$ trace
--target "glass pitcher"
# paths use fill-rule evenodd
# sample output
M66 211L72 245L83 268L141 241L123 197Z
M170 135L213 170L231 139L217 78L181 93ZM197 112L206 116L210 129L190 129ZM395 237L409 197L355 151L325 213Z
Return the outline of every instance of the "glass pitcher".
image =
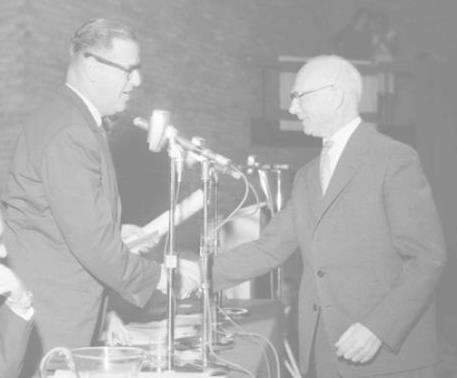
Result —
M72 349L58 347L50 350L43 358L40 364L40 370L41 378L48 378L47 368L50 360L56 357L64 357L67 366L76 378L138 378L141 369L147 362L146 354L142 349L133 347L87 347Z

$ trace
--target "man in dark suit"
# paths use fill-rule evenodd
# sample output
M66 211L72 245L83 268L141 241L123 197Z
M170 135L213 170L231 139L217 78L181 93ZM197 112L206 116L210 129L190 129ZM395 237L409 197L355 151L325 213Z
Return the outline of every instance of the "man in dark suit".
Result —
M381 134L360 119L358 111L362 88L361 75L351 63L337 56L321 56L310 60L297 74L291 95L290 112L300 120L306 134L322 138L324 146L320 157L311 161L297 173L289 203L270 223L257 241L241 246L215 259L214 276L216 288L226 287L267 271L283 262L298 246L302 250L303 272L299 297L299 330L301 369L306 374L312 365L318 378L357 377L432 377L436 356L434 290L445 260L445 247L437 214L430 189L414 150Z
M31 330L33 314L34 312L31 302L31 294L24 287L20 281L9 268L0 263L0 296L2 296L2 302L0 305L0 377L16 378L19 375L23 362L24 355ZM5 247L2 240L3 228L3 221L0 214L0 258L4 259L7 254Z
M124 111L134 89L140 85L140 50L135 36L127 26L112 21L99 19L88 22L75 32L71 46L71 54L66 83L28 122L20 135L10 170L3 198L6 226L6 245L10 251L12 267L25 284L34 290L35 319L42 353L57 345L72 348L90 345L101 309L104 287L108 287L135 305L142 306L147 302L156 288L166 291L166 275L162 265L131 253L123 242L130 232L140 232L139 227L124 228L121 235L121 210L115 173L101 118Z

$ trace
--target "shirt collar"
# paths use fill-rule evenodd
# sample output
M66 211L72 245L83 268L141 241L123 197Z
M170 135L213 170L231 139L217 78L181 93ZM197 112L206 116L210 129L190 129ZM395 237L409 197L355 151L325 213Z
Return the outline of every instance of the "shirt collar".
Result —
M323 142L327 141L331 141L332 148L336 146L344 148L347 142L353 133L363 120L358 116L352 120L347 124L336 132L329 138L323 140Z
M96 123L99 128L102 124L102 117L100 113L97 108L93 105L93 103L86 98L82 93L68 83L65 85L78 95L85 104L94 119Z

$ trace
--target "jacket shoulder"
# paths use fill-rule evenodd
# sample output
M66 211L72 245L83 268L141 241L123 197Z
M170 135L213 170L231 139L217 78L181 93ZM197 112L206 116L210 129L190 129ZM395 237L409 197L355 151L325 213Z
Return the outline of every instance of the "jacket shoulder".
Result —
M371 153L378 156L384 156L388 160L400 156L410 156L414 158L418 158L417 153L413 147L409 145L399 141L387 135L380 132L374 129L368 133L367 142L370 148Z

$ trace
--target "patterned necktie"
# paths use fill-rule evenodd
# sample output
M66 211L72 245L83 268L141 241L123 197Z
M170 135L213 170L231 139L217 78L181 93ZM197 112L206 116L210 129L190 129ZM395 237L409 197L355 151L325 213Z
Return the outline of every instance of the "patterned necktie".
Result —
M333 141L329 140L324 140L323 145L320 156L320 181L321 185L322 193L325 194L331 177L331 167L330 160L329 151L333 144Z

